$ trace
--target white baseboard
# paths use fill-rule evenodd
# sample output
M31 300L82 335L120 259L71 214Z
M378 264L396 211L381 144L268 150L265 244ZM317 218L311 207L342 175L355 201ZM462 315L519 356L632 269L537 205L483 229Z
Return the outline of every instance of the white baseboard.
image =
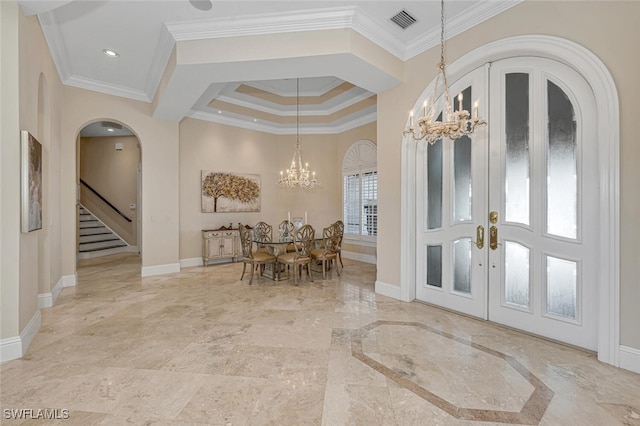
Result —
M620 349L619 359L620 361L620 368L632 371L640 374L640 350L620 345Z
M203 261L202 257L198 257L194 258L180 259L179 263L181 268L192 267L197 266L201 266L203 265Z
M62 276L62 286L65 287L71 287L76 286L77 282L77 273L75 273L71 275L66 275Z
M49 308L53 306L53 296L51 292L48 293L38 294L38 307L39 309L44 308Z
M21 331L20 336L22 343L22 352L21 356L25 353L40 329L41 325L41 315L40 310L37 310L34 315L29 322L22 332Z
M342 251L342 257L353 260L360 261L366 263L375 264L377 263L376 256L372 255L346 251Z
M15 336L17 337L13 337L0 340L0 362L8 361L22 357L22 342L20 336Z
M38 295L38 308L48 308L53 306L62 289L65 285L64 284L64 277L62 275L54 287L51 292Z
M41 325L41 314L38 309L36 312L19 336L9 338L0 340L0 362L10 361L11 360L21 358L27 350L40 329Z
M375 283L375 292L377 293L394 299L401 300L401 291L400 287L386 283L377 280Z
M168 274L180 272L180 263L173 263L169 264L141 267L141 276L144 277Z

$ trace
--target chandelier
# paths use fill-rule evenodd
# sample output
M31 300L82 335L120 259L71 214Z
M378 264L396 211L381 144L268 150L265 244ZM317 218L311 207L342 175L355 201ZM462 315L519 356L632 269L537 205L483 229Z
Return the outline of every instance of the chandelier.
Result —
M409 128L403 131L403 135L411 135L413 139L418 140L425 139L430 145L445 137L451 140L455 140L463 136L472 134L477 126L486 125L486 121L478 116L478 105L475 101L473 119L468 111L463 109L462 101L463 97L462 92L458 96L458 110L454 112L451 101L446 76L446 64L444 54L445 47L444 28L444 0L441 0L441 37L440 42L441 52L440 61L438 65L439 70L434 85L432 99L434 101L430 105L427 99L424 103L424 109L423 116L418 119L419 133L415 132L413 117L413 111L410 112L409 123ZM433 103L436 99L438 92L438 88L440 81L442 81L444 94L445 110L441 121L434 121L434 116Z
M317 180L315 171L309 171L309 163L303 163L300 146L299 123L299 79L296 79L296 146L290 166L285 172L280 171L280 177L277 183L281 187L289 189L301 188L304 189L310 189L315 187L320 184Z

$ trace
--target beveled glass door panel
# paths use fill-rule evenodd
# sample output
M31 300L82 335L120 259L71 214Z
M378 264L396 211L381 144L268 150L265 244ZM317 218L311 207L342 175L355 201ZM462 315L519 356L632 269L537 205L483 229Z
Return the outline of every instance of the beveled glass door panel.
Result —
M489 123L491 136L489 168L489 207L498 212L498 247L489 253L489 320L585 348L596 349L597 339L596 320L597 240L599 225L596 217L598 193L597 164L597 142L595 138L595 102L591 89L577 72L555 61L539 58L513 58L494 62L490 73L491 101Z
M443 145L441 140L437 140L433 145L427 145L427 229L436 229L442 227L443 193L442 189L443 179L443 158L442 147Z
M505 255L504 268L503 293L504 297L503 306L531 311L531 306L530 302L531 296L530 263L530 250L526 247L513 241L505 241L504 244Z
M579 306L578 302L579 284L583 281L578 279L579 264L575 261L567 260L546 255L546 266L547 272L545 298L546 305L545 310L545 314L550 315L577 322L579 321Z
M471 269L472 253L471 238L462 238L454 242L453 263L454 272L453 275L453 290L460 293L467 294L471 294Z
M504 128L505 140L505 195L504 212L506 221L530 225L530 153L529 149L530 129L529 85L530 73L513 72L505 75L505 93L504 97L505 111L505 124Z
M568 238L577 238L577 233L577 148L576 121L573 104L563 90L551 81L547 80L547 120L548 124L547 147L547 233Z

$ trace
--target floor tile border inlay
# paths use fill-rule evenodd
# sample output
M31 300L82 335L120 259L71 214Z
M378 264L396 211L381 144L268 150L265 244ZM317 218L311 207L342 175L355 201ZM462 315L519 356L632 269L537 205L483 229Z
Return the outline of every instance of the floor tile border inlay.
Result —
M458 419L467 420L534 425L539 423L555 393L552 390L512 356L503 353L417 322L391 321L377 321L352 331L352 356L359 360L420 397ZM535 388L532 394L519 412L477 409L459 407L433 393L377 361L364 354L362 346L362 338L364 334L382 325L399 326L412 326L428 331L504 360L508 364Z

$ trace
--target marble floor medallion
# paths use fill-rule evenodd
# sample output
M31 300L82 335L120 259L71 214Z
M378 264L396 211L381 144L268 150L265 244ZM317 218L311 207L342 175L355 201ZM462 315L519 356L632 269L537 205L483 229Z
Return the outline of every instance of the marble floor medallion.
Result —
M533 425L539 423L554 395L552 390L512 356L423 324L414 322L380 320L352 331L352 356L455 418L463 420ZM439 389L435 393L428 389Z

